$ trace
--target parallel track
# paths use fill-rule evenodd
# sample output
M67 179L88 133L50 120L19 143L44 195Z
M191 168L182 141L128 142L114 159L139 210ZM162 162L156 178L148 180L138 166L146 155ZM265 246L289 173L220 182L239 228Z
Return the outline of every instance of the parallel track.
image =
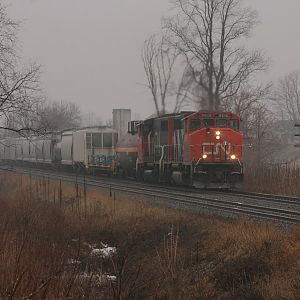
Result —
M268 201L275 203L286 204L296 205L300 205L300 198L288 196L259 193L250 192L236 191L216 191L218 194L223 195L232 196L232 195L244 198L251 199L259 200Z
M46 177L52 180L60 180L71 183L85 184L92 187L99 188L111 189L119 192L140 195L160 202L165 201L171 204L176 203L187 208L202 209L223 214L225 212L231 216L242 215L255 218L272 220L287 223L300 224L300 198L252 193L216 191L205 191L189 188L181 188L141 183L128 180L125 181L116 179L79 175L67 173L59 173L47 170L27 169L16 168L12 170L13 172L29 174L35 177ZM288 204L289 208L285 208Z

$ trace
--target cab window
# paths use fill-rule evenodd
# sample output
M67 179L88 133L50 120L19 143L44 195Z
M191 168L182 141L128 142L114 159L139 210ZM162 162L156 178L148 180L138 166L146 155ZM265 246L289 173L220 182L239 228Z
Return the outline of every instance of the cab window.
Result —
M190 124L189 128L191 132L193 132L199 129L200 127L201 129L201 120L197 119L192 119L191 121L190 119Z
M225 119L217 119L216 122L216 127L227 127L227 120Z
M203 122L204 127L213 127L214 125L214 119L204 119Z
M182 120L178 119L175 119L174 122L174 130L182 130L184 128L184 124Z
M238 129L239 131L239 121L237 120L230 120L229 123L229 127L232 129L237 131Z

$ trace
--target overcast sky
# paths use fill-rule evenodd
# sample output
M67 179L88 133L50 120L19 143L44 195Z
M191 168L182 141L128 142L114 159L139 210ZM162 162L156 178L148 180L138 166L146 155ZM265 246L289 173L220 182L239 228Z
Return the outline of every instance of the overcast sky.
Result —
M142 117L148 116L153 110L150 93L140 84L145 82L140 52L144 40L151 34L159 31L162 17L169 11L169 0L6 0L9 6L9 12L11 16L23 22L20 38L23 57L27 60L36 61L43 66L43 81L47 97L53 100L60 100L73 101L79 104L84 112L93 112L105 119L110 118L112 108L130 108ZM267 79L275 79L291 71L300 70L300 0L244 0L252 7L258 10L261 23L253 34L251 45L256 48L263 49L271 60L271 67L269 72L265 75Z

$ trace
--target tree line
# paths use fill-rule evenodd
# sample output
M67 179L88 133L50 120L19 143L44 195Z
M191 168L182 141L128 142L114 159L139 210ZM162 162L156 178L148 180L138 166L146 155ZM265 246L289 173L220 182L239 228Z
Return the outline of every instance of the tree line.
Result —
M102 124L101 120L95 116L90 114L86 117L82 114L78 105L71 102L59 101L48 101L45 96L42 88L41 79L41 66L35 63L25 65L18 53L18 34L21 24L9 17L7 10L4 4L0 1L0 131L0 135L13 135L17 134L25 136L32 134L44 134L53 131L57 131L74 128L84 125L92 126Z
M151 93L156 115L161 115L167 112L177 112L186 107L193 107L200 110L215 111L230 111L241 116L243 123L243 131L245 138L251 146L267 156L283 143L275 130L279 121L287 120L293 123L300 122L300 72L293 72L280 79L278 83L266 82L263 78L270 65L269 60L261 49L249 49L246 44L259 21L257 11L245 5L244 0L171 0L172 15L163 19L161 33L152 35L145 41L141 52L141 56L146 77L146 86Z
M171 0L172 15L163 19L161 33L150 36L145 42L141 52L142 62L146 77L146 86L151 94L156 116L170 112L177 112L186 107L202 110L231 111L241 116L243 123L243 133L249 144L267 155L282 142L274 129L279 120L288 120L295 123L300 121L300 72L293 72L280 79L277 83L263 82L264 72L269 68L269 62L263 51L247 47L247 42L259 20L255 10L245 5L243 0ZM0 2L0 129L5 129L19 134L42 133L77 127L83 124L83 117L77 104L45 101L40 81L41 67L36 64L24 65L17 53L19 23L9 17L5 7ZM89 115L87 125L99 125L103 123L93 115Z

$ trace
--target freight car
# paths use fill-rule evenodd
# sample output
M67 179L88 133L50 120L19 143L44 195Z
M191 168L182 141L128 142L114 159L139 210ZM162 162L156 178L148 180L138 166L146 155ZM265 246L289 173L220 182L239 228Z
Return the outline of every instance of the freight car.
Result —
M131 122L129 126L129 132L134 135L137 135L137 153L136 174L137 180L142 180L163 183L172 183L178 185L188 185L202 188L213 187L225 187L233 188L240 185L243 179L242 147L243 139L240 129L240 120L239 116L226 112L180 112L182 113L163 115L163 116L151 118L141 122Z
M102 127L91 127L74 130L69 130L58 133L51 134L43 136L32 136L27 138L23 137L11 137L0 140L0 160L5 163L24 165L33 165L41 167L50 167L57 168L74 169L78 171L98 171L111 173L112 167L112 163L115 159L115 150L118 139L117 130L104 126Z

